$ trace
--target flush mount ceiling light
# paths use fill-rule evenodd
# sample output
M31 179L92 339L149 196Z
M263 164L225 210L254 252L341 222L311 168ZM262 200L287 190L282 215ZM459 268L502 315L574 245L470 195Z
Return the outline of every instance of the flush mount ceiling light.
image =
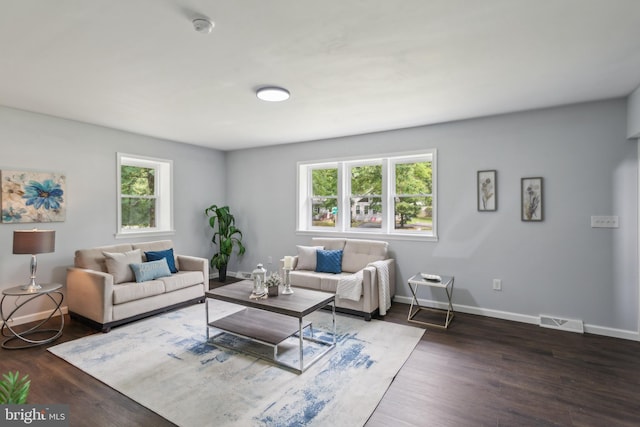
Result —
M199 32L200 33L206 34L211 32L214 26L213 22L207 19L203 18L197 18L192 21L195 31Z
M263 101L276 102L284 101L289 99L290 95L289 91L283 88L279 87L264 87L256 90L256 96Z

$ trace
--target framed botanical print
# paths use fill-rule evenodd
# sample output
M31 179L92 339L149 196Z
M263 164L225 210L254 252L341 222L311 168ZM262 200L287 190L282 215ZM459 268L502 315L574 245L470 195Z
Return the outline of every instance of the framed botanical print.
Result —
M521 221L543 221L543 177L530 177L528 178L521 178Z
M477 210L482 212L493 211L497 210L497 170L485 170L477 172Z

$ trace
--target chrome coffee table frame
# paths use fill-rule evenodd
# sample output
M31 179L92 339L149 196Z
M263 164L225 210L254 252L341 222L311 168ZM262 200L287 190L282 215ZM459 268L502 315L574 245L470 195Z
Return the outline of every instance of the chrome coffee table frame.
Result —
M206 304L207 342L212 345L248 354L300 374L306 370L336 346L335 294L298 288L290 295L282 295L258 300L249 298L253 285L251 281L241 281L205 292ZM332 318L332 341L328 342L315 338L312 323L304 320L306 316L326 306L331 306ZM209 299L215 299L243 306L247 308L218 319L211 321L209 313ZM257 352L231 345L221 340L228 334L273 348L273 354L268 357L263 353ZM298 338L298 363L289 363L278 356L279 345L292 336ZM324 347L320 352L307 361L304 356L305 342L312 342ZM305 336L305 329L309 332ZM212 330L216 331L213 335Z

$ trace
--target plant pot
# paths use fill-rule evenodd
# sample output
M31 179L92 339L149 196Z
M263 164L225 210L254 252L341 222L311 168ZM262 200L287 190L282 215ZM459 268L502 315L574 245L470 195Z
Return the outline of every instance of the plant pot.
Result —
M222 265L218 270L218 281L220 282L224 282L226 281L227 265Z
M268 288L268 295L271 296L278 296L279 291L279 287L277 286L273 286Z

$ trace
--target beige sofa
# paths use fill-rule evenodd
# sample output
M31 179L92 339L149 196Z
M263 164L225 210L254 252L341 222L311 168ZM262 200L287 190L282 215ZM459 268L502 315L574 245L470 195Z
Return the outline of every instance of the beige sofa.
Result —
M293 257L293 269L290 273L290 279L293 287L300 287L325 291L336 293L340 282L357 273L362 275L362 290L358 300L336 297L336 310L347 313L361 315L368 321L374 316L386 312L386 307L380 310L380 295L379 285L381 281L379 269L370 264L381 260L388 273L388 289L389 299L393 298L396 289L395 278L395 260L388 257L388 243L383 241L342 238L313 238L310 246L298 246L298 254ZM321 272L316 271L316 263L312 262L315 255L314 247L329 250L342 250L342 258L339 273ZM280 267L283 274L284 260L280 260Z
M204 301L204 291L208 290L209 270L209 263L207 259L175 254L174 259L178 272L162 277L137 283L133 270L128 270L127 257L136 255L139 249L142 262L146 261L145 252L154 251L163 251L174 248L170 240L152 242L116 245L77 250L75 254L74 267L67 270L66 293L69 312L72 318L84 321L106 333L112 327L188 304Z

